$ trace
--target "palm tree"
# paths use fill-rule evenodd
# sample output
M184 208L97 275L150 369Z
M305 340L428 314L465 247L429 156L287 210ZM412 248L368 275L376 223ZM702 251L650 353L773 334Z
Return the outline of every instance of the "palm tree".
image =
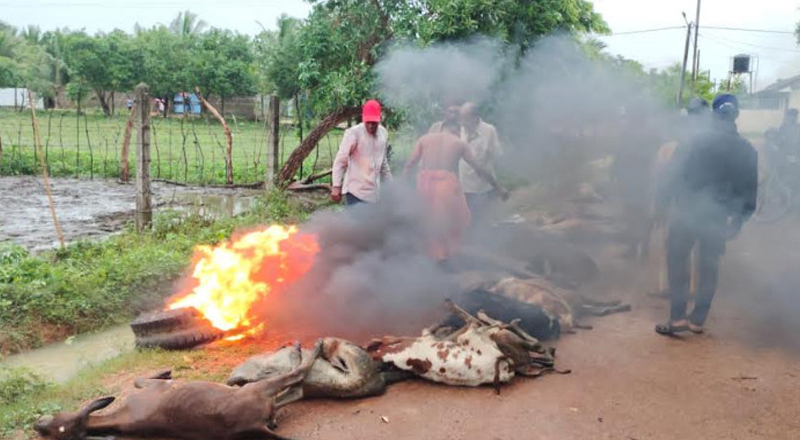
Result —
M188 10L178 14L178 15L170 24L169 29L175 34L183 37L197 35L203 32L208 26L206 22L198 19L198 15Z

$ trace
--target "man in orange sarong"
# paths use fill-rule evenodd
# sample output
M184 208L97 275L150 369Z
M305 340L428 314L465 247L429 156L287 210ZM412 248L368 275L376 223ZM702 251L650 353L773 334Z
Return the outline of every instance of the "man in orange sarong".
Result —
M426 215L428 220L430 253L433 258L440 261L450 258L458 248L464 233L471 224L470 212L458 176L458 167L461 159L471 166L479 176L489 182L505 200L509 193L498 184L494 176L477 162L465 142L461 141L457 134L459 127L455 125L440 132L424 135L418 141L404 169L404 176L408 177L414 167L419 165L417 180L417 190L422 197L426 206Z

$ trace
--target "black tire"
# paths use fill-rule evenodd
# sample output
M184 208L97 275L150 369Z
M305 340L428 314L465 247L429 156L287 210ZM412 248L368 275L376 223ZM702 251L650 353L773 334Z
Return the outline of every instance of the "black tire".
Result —
M151 335L173 333L183 330L189 329L196 326L201 317L200 313L195 308L182 308L178 309L143 313L131 323L131 328L135 336L140 337L146 337Z
M207 325L198 326L198 327L171 333L150 335L146 337L136 337L136 344L137 348L160 348L168 350L180 350L192 348L196 346L214 341L221 338L224 334L223 332Z

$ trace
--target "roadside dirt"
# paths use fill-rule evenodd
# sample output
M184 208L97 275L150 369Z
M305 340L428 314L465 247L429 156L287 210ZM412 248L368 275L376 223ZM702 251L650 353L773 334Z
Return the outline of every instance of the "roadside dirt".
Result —
M723 265L721 285L705 335L668 338L654 334L653 325L667 318L668 301L644 294L654 285L648 269L617 258L619 249L608 247L598 259L603 279L593 287L607 296L620 297L634 304L633 312L590 320L595 329L564 336L556 343L559 367L572 369L571 375L552 375L536 379L517 379L497 396L491 388L468 389L439 386L419 381L397 384L382 397L350 402L318 401L301 402L284 410L280 434L296 438L337 440L380 439L576 439L666 440L749 439L800 439L800 356L790 341L764 338L770 326L741 299L757 297L766 279L754 276L749 260L762 248L768 249L780 235L784 244L772 247L779 256L782 249L800 244L800 234L776 234L775 226L753 226L731 245Z
M653 325L667 319L668 301L648 295L656 285L656 265L621 259L622 248L606 239L588 245L601 270L599 279L587 288L601 297L622 299L633 304L633 312L586 320L595 328L564 336L550 345L557 347L557 367L573 370L569 375L552 374L536 379L517 378L497 395L492 388L455 388L415 380L391 386L384 396L351 401L302 401L279 412L279 434L293 438L339 440L409 439L422 440L463 439L519 440L608 440L800 439L800 341L795 330L799 328L800 302L797 262L800 256L800 221L796 217L773 225L749 224L738 239L731 242L723 261L718 293L705 334L669 338L654 334ZM202 377L219 380L227 370L253 352L274 350L284 339L275 338L237 347L212 346L205 349L214 360L207 365L193 363L188 352L186 362L191 371L178 368L175 377ZM123 372L104 381L110 389L120 389L122 397L131 391L131 378L151 372ZM603 220L595 225L607 236L614 226ZM572 236L588 237L593 235L586 227Z
M556 343L559 367L573 370L569 375L553 374L535 379L516 379L497 396L492 388L455 388L418 381L395 384L382 397L345 401L309 400L288 406L279 415L279 434L293 438L340 440L407 439L578 440L617 439L621 440L800 439L800 354L792 340L772 337L778 323L764 321L763 316L771 308L757 304L775 280L767 275L766 268L781 273L800 249L800 236L795 219L780 225L750 225L739 239L731 243L723 264L720 287L706 334L669 338L654 334L653 325L667 318L668 301L645 294L655 286L652 265L620 259L621 248L609 243L597 243L595 257L601 267L601 278L590 286L598 295L624 299L635 306L632 312L589 320L595 329L562 336ZM213 346L206 349L218 353L228 368L253 351L253 347L234 349ZM797 306L781 319L796 323ZM259 342L265 351L276 348L277 340ZM219 365L197 366L198 370L219 373Z
M86 180L59 178L50 180L57 214L67 242L79 239L99 239L121 230L127 222L132 221L135 208L135 186L131 184L122 184L106 180ZM7 240L35 251L56 247L58 243L41 178L30 176L0 177L0 242ZM155 209L172 208L192 211L211 216L232 216L249 209L258 191L176 186L155 182L153 188Z

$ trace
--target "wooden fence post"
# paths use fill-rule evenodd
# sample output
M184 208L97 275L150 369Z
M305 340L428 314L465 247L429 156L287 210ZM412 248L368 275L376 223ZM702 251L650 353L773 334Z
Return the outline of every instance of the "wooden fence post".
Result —
M65 241L62 229L58 220L54 204L47 166L44 156L41 150L41 139L35 109L35 101L29 87L27 91L29 99L29 103L31 112L31 119L34 138L34 145L36 153L39 157L42 171L44 186L48 201L48 203L52 218L61 249L65 247Z
M138 138L137 137L136 152L137 161L136 168L136 210L135 225L138 233L151 226L152 218L152 200L150 180L150 102L147 84L140 83L136 88L136 118Z
M265 182L265 188L271 188L275 183L275 179L278 174L280 165L280 151L279 147L280 127L280 100L278 96L274 95L270 95L269 100L269 107L268 116L270 133L269 138L266 179Z

